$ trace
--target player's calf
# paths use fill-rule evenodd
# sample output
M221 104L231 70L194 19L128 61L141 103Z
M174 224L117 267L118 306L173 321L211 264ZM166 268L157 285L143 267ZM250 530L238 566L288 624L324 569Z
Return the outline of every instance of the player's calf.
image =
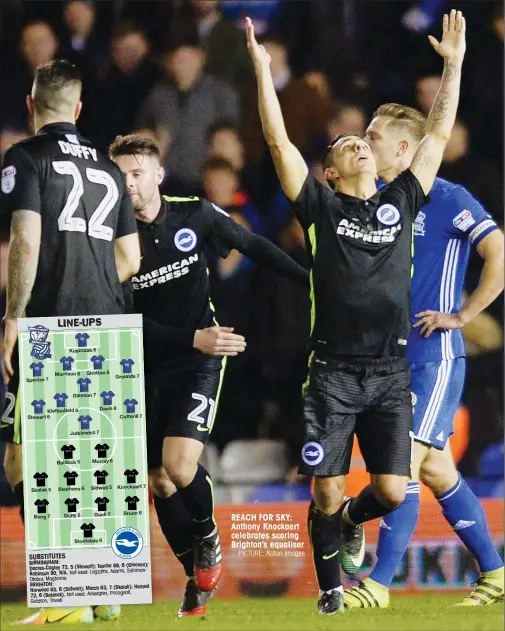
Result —
M395 508L403 499L408 481L405 477L405 484L400 476L388 476L374 476L374 484L366 486L357 498L347 498L341 510L342 524L341 528L343 543L340 561L342 568L348 575L352 576L358 572L364 560L365 548L365 537L363 523L385 515Z

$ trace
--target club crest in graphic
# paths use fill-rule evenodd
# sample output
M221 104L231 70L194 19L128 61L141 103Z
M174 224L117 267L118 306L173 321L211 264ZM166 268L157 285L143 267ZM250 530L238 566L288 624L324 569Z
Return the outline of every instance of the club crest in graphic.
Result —
M143 548L143 535L137 530L130 527L123 527L116 530L112 538L111 546L116 555L122 558L130 559L139 555Z
M36 325L29 328L30 340L29 340L32 345L31 356L39 360L51 358L51 343L47 341L47 338L50 330L41 325Z

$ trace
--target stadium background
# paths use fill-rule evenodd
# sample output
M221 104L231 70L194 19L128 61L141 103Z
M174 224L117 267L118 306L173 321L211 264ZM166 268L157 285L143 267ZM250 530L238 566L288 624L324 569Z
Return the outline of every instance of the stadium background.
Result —
M343 130L362 133L374 108L385 101L405 102L427 112L436 93L441 66L427 43L427 33L438 34L441 14L452 7L446 0L390 1L341 0L216 2L104 0L100 2L3 0L0 10L0 153L31 132L24 103L36 66L55 57L68 57L81 67L84 78L84 110L78 127L103 150L116 135L141 130L154 135L162 146L168 174L162 189L173 194L201 194L227 210L243 225L272 239L301 263L306 263L302 233L279 188L262 134L256 109L254 76L248 60L243 29L244 15L253 17L257 32L271 38L272 68L289 133L318 178L321 174L319 158L328 140ZM301 403L299 393L306 362L304 345L309 327L308 297L298 285L262 270L235 252L225 262L209 254L215 303L220 324L233 326L249 340L247 353L230 363L214 433L214 441L203 457L216 483L217 512L226 545L231 541L232 512L290 512L304 531L308 481L298 478L292 469L300 450ZM503 225L503 8L501 3L463 0L456 4L467 16L468 40L459 117L439 175L465 185ZM503 547L503 307L501 298L464 330L469 355L467 382L453 443L460 470L485 505L496 542ZM399 589L460 589L472 579L473 567L427 492L423 490L420 526L395 584ZM310 553L303 558L239 557L236 550L227 551L222 597L280 595L313 596L316 592ZM21 601L25 598L23 533L15 502L2 470L0 474L1 589L3 601ZM155 599L180 597L183 575L162 537L152 513L154 590ZM359 490L366 478L358 448L354 450L349 490ZM470 263L467 290L475 288L482 265L475 254ZM372 559L377 523L368 527L369 563ZM1 287L5 286L5 248L1 249Z

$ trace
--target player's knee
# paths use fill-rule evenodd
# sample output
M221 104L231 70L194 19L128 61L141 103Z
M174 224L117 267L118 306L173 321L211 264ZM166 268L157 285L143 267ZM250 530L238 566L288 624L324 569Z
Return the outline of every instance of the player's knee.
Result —
M345 489L345 479L330 477L326 478L316 478L314 490L314 501L318 509L327 514L333 514L338 511L342 503Z
M404 501L408 484L408 478L404 477L388 476L389 479L379 479L374 485L374 492L376 497L384 506L393 510L397 508Z
M165 463L165 469L170 479L177 488L185 487L190 484L196 474L197 464L190 458L183 456L168 458Z
M170 479L162 467L154 471L150 471L150 475L151 487L155 495L161 498L167 498L173 495L177 490L176 486L174 484Z

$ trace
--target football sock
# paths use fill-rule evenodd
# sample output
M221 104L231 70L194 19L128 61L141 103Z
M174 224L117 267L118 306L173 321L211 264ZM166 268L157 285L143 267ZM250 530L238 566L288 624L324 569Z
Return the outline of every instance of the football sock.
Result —
M24 491L23 480L13 487L15 496L18 502L19 506L20 515L24 525L25 520L24 517Z
M180 494L177 492L167 498L161 498L155 495L154 498L154 506L157 514L160 527L170 547L178 560L183 566L187 577L194 576L193 547L193 521L182 501Z
M377 550L377 561L369 577L373 580L389 588L392 582L397 569L415 530L419 514L419 502L420 484L415 482L409 482L405 498L401 505L396 509L385 515L381 521Z
M308 528L313 554L313 559L317 577L319 589L323 591L329 591L341 586L340 571L340 564L339 551L341 543L340 513L338 511L332 515L328 515L318 510L313 500L309 506L308 515Z
M437 499L442 509L443 515L464 544L476 559L481 572L488 572L503 567L503 561L494 545L489 531L485 514L480 502L460 475L458 482L449 490Z
M214 507L213 488L211 479L205 468L199 464L195 476L188 486L177 489L181 498L193 521L193 525L192 534L196 537L203 538L213 534L216 529L216 524L214 520Z
M351 500L344 509L343 516L347 523L347 516L353 525L359 525L363 523L383 516L393 510L383 505L374 495L372 485L367 485L357 497Z

